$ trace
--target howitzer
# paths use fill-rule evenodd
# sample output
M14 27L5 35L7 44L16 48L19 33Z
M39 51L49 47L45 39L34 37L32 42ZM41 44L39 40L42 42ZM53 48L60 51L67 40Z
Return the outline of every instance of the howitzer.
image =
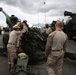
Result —
M20 38L22 38L21 43L21 48L28 56L29 54L29 64L35 64L46 61L45 53L44 53L46 41L47 35L45 34L46 35L41 34L38 28L29 28L28 32L23 34L24 35ZM31 63L31 61L32 61L32 62Z
M73 40L76 41L76 13L72 13L72 12L65 11L64 14L64 16L70 16L70 17L66 22L66 24L64 28L65 28L66 32L66 33L68 36L69 40ZM70 59L75 59L76 61L76 53L75 49L70 50L68 49L67 48L65 55L67 57L72 58Z
M76 39L76 13L72 13L72 12L65 11L64 14L64 16L70 16L72 18L67 21L66 22L65 29L67 34L69 38L69 39L74 40Z
M72 13L72 12L65 11L64 14L64 16L69 16L73 19L71 19L71 23L76 23L76 13Z
M6 12L5 14L5 12L0 6L0 10L6 17L6 22L9 27L12 28L13 24L14 25L19 21L17 17L14 15L9 16Z

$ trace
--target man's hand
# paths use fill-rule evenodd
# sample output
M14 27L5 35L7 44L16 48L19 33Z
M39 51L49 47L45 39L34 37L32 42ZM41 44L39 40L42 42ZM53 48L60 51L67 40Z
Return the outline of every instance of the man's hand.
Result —
M50 53L48 52L49 53L45 52L45 56L48 57Z

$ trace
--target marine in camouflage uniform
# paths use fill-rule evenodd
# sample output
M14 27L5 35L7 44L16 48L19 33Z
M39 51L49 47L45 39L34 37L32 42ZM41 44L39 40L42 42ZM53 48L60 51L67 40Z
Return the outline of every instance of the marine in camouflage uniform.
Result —
M9 38L9 29L5 28L7 29L4 29L3 39L2 37L3 44L4 54L7 55L7 45Z
M57 21L55 25L56 29L54 32L50 33L47 39L46 48L45 49L45 53L47 57L47 67L48 75L61 75L62 71L62 67L64 54L64 51L66 47L67 37L67 35L62 31L63 27L63 22L59 21Z
M23 34L19 34L17 37L16 49L17 53L19 53L23 50L20 49L21 41L22 40L21 37ZM26 25L23 21L22 23L26 26L26 32L28 32L28 30L27 23Z
M45 24L45 27L40 30L41 33L45 33L48 34L52 32L51 26L50 28L48 24Z
M14 67L14 59L16 55L16 50L17 44L19 40L18 36L27 31L27 28L22 22L23 28L20 32L19 27L20 29L19 24L22 24L19 22L14 26L13 27L13 31L11 31L9 35L9 39L7 47L8 51L8 65L10 70L12 70Z

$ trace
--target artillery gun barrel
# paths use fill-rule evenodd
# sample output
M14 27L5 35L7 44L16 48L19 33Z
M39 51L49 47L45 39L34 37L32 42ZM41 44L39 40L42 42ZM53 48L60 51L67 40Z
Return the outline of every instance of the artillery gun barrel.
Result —
M68 12L70 11L65 11L64 14L64 16L71 16L71 17L75 15L76 15L76 13Z
M2 10L4 9L0 7L0 11L7 17L5 18L9 18L9 15L4 12L6 11Z
M9 22L8 26L11 27L12 27L10 19L10 16L7 14L5 12L2 7L0 7L0 11L6 16L6 23L8 21Z
M2 8L0 6L0 11L2 11Z

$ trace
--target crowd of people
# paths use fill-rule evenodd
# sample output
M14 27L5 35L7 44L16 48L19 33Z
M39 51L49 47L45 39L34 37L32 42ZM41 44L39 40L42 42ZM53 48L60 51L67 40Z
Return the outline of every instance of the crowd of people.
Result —
M53 31L52 31L51 27L47 24L45 24L45 27L40 29L41 34L42 33L46 33L48 35L46 44L45 49L45 54L47 58L47 63L46 67L48 72L48 75L61 75L62 71L62 66L63 62L64 52L66 47L67 39L67 35L62 31L63 27L63 22L58 20L57 20L55 25L55 29L57 30ZM17 50L19 49L20 39L22 38L19 38L23 35L22 34L28 31L28 25L26 20L22 21L24 22L19 22L13 26L13 31L12 29L9 33L9 35L7 35L8 33L8 31L5 32L7 32L6 35L3 36L4 49L7 51L8 57L8 67L10 71L13 71L14 65L13 59L15 58ZM6 40L4 37L5 36L7 36L7 38L10 38ZM7 43L4 42L8 41L7 42Z

